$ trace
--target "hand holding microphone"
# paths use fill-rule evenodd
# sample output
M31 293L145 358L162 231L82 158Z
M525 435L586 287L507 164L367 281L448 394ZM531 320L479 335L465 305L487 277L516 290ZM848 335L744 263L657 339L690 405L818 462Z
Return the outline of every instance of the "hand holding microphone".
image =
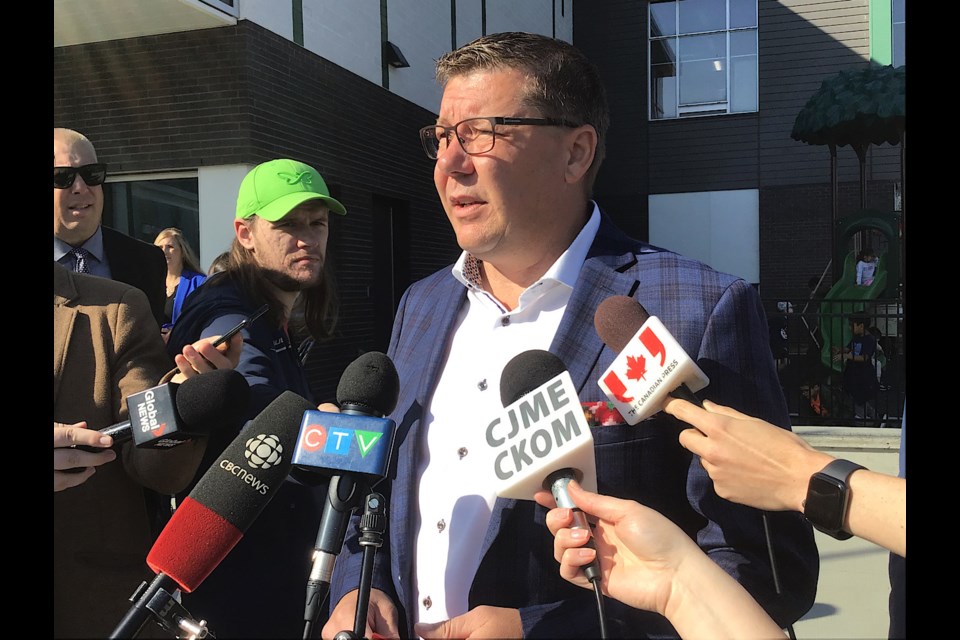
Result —
M196 437L206 436L217 430L234 427L240 423L245 412L249 394L249 387L244 377L233 369L222 369L188 378L181 384L169 382L126 397L126 402L130 419L85 434L79 427L83 422L72 425L54 425L54 491L80 484L92 474L91 467L78 465L99 465L111 461L104 453L105 448L120 445L132 440L139 449L168 449ZM61 477L64 473L76 475L82 482L72 482ZM76 447L73 451L59 447Z
M604 559L602 589L607 595L636 608L660 613L672 623L681 637L710 637L765 638L784 637L783 632L743 587L703 552L685 532L663 515L635 501L619 499L586 491L573 482L568 490L583 510L598 519L595 534L598 550L584 549L585 533L570 527L572 519L566 509L550 509L545 522L555 537L554 552L563 578L581 587L590 588L579 568L601 555ZM536 499L543 506L552 507L551 498L542 491Z
M69 425L53 422L54 439L53 444L54 492L78 486L90 478L95 472L95 467L111 462L116 459L116 452L112 449L113 439L97 431L88 429L85 420L77 423Z
M504 415L495 419L487 427L486 442L492 449L494 474L498 480L497 495L501 497L532 500L541 489L550 490L558 506L571 508L574 518L573 527L590 531L586 518L570 497L566 487L573 479L592 489L596 490L596 465L592 434L584 416L576 390L569 373L559 357L545 350L528 350L517 355L508 362L501 375L501 400L505 409ZM598 580L600 575L599 563L595 560L584 569L587 580Z
M219 369L189 378L179 385L171 382L128 397L127 404L130 420L100 430L114 438L115 444L124 442L132 438L138 448L169 448L192 438L211 434L215 431L233 429L242 422L246 413L250 387L243 375L232 369Z

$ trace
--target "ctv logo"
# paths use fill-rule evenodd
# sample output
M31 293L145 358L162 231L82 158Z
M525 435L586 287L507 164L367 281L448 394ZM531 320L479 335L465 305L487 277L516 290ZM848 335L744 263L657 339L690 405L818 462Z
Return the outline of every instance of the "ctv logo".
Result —
M329 454L346 456L350 454L351 442L356 441L361 457L366 457L383 435L381 432L338 427L328 428L320 423L309 424L302 430L301 443L301 448L306 451L313 452L321 451L325 454Z
M636 344L631 342L626 347L622 355L626 355L626 370L623 376L628 380L640 381L645 380L648 372L647 365L647 359L644 354L644 350L636 348ZM666 361L666 349L662 341L654 332L652 327L648 326L641 331L637 337L648 355L655 359L659 357L659 364L653 363L662 369ZM610 370L603 379L604 382L615 399L623 403L632 403L635 399L627 394L627 389L626 385L616 371Z

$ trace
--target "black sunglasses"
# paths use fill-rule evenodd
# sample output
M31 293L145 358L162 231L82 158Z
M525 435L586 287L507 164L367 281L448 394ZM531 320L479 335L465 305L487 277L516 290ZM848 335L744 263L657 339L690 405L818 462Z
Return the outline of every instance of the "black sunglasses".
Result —
M107 169L106 164L102 163L94 163L76 167L54 167L53 175L54 181L54 188L59 189L66 189L72 187L78 174L82 177L87 186L96 186L101 185L105 181Z

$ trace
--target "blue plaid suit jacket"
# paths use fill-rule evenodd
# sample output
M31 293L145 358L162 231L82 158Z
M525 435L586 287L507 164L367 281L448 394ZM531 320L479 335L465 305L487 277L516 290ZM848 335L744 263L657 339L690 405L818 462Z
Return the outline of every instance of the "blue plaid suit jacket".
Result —
M790 429L789 417L768 343L766 318L755 290L743 280L715 271L704 264L626 237L604 214L550 350L566 364L583 402L606 400L597 381L616 355L597 335L592 317L601 301L612 295L630 295L661 321L711 379L701 396ZM811 528L799 513L768 513L770 549L760 511L719 499L698 459L678 445L678 434L684 425L662 413L637 425L594 427L599 492L638 501L667 515L690 535L721 566L743 584L782 626L797 621L813 604L819 570L819 558ZM409 613L416 610L414 551L419 519L417 501L419 453L424 431L421 418L435 388L456 316L465 299L465 288L445 269L409 287L400 304L388 353L397 367L401 383L400 399L392 416L398 427L391 477L376 488L388 497L389 536L375 558L373 586L392 596L401 614L401 630L415 638ZM561 579L553 555L553 539L545 525L545 510L532 501L497 500L481 551L482 560L470 590L470 608L483 604L520 609L525 637L601 637L594 595ZM608 600L606 610L610 632L620 637L677 637L665 618ZM330 592L331 610L343 595L359 586L362 556L355 519L335 569ZM775 559L779 590L771 567L771 551Z

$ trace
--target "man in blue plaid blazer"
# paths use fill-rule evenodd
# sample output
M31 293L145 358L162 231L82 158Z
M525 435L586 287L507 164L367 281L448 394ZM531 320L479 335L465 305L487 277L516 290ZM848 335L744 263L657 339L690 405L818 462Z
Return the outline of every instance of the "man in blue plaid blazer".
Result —
M531 501L495 497L492 476L474 463L485 427L502 407L497 389L503 365L519 352L547 347L565 363L583 403L606 401L597 380L617 355L596 335L593 313L607 296L630 295L661 320L711 380L701 396L790 429L788 415L768 344L766 318L752 285L695 261L626 237L590 198L608 123L604 91L594 68L568 43L532 34L508 33L485 36L440 58L437 77L445 87L437 124L420 130L426 155L437 160L434 182L463 253L456 264L412 285L400 302L389 349L402 385L393 418L397 423L396 450L389 479L377 487L388 498L388 535L374 562L365 636L414 637L601 637L594 595L560 579L543 508ZM647 504L671 518L785 626L799 619L814 602L820 560L810 527L798 513L768 513L766 531L762 512L718 498L698 459L678 445L679 422L661 413L635 426L620 424L593 427L599 492ZM335 570L330 591L331 615L322 636L353 628L363 565L355 518ZM611 601L605 605L610 635L625 637L676 637L665 618Z

